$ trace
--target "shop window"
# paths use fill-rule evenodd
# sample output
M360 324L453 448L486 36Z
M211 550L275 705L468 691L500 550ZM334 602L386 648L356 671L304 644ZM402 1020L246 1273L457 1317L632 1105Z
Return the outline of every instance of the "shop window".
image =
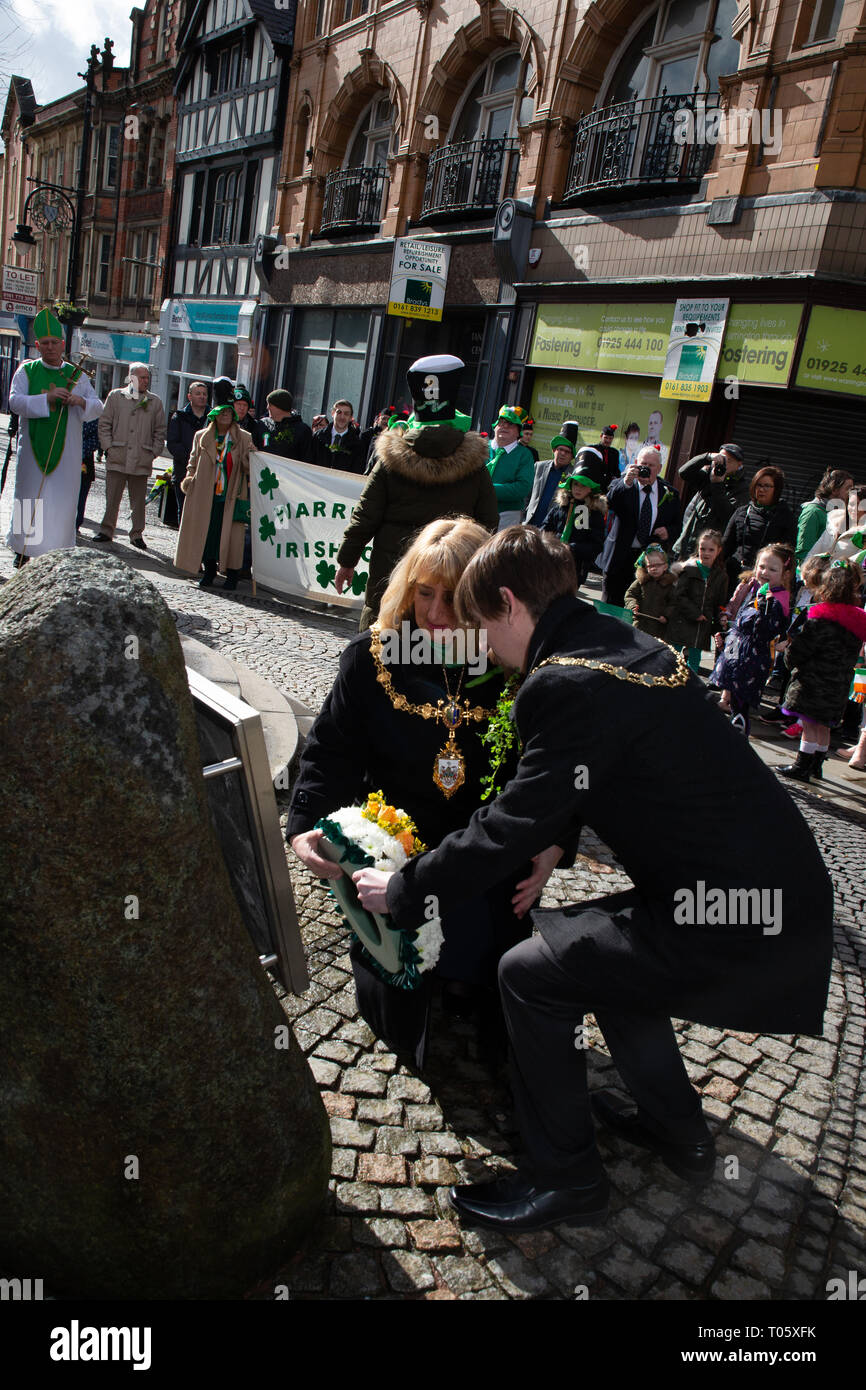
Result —
M295 407L308 423L314 414L327 413L333 401L341 397L351 400L358 410L364 382L371 315L368 310L316 310L296 312L293 324L292 343L288 358L290 366L288 386L294 397Z

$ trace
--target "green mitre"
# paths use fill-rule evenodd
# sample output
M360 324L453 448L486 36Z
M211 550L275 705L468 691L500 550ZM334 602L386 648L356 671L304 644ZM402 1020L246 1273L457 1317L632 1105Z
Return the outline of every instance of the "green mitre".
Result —
M55 338L63 341L65 336L63 327L58 318L48 309L43 308L35 317L33 330L34 336L34 341L39 341L44 338Z

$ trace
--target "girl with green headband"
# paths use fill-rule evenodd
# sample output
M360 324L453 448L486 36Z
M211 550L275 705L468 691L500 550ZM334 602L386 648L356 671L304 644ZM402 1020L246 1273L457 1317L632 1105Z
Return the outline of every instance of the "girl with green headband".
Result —
M632 612L634 628L667 642L667 627L673 608L675 578L668 570L668 555L661 545L653 543L638 555L636 562L636 578L626 592L624 606Z
M556 536L569 547L575 566L578 588L585 582L588 572L604 545L605 525L607 502L601 491L600 483L588 466L584 466L579 455L572 472L564 477L541 529ZM569 442L559 435L552 442L552 447Z

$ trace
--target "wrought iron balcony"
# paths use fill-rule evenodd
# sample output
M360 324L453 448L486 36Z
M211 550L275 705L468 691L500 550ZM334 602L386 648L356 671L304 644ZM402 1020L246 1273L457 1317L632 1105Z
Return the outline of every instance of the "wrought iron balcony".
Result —
M323 208L320 231L376 229L380 226L384 190L388 172L383 164L371 167L361 166L331 172L326 178Z
M518 165L518 147L515 139L500 138L462 142L437 149L429 157L421 216L451 213L493 212L501 199L512 195L516 184Z
M563 202L567 202L589 192L639 187L650 189L698 182L708 170L715 150L712 121L707 123L706 116L720 107L718 94L662 94L657 97L636 99L591 111L577 122Z

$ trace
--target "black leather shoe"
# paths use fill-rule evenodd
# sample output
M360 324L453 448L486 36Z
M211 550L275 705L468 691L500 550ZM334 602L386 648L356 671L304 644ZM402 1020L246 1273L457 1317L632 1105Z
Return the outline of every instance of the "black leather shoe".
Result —
M656 1153L669 1168L680 1177L693 1182L707 1181L712 1177L715 1165L715 1146L712 1140L699 1144L684 1144L660 1138L644 1124L637 1112L620 1109L609 1092L601 1091L592 1095L591 1102L595 1115L604 1126L627 1141Z
M131 544L139 550L146 551L147 547L142 538L137 537L132 539L131 540Z
M100 543L105 543L110 542L112 538L108 536L101 533L99 533L91 538L93 542Z
M464 1185L452 1187L449 1194L451 1203L465 1224L486 1226L510 1232L539 1230L564 1221L579 1225L601 1224L607 1218L609 1187L606 1177L587 1187L548 1190L536 1187L532 1182L518 1173L492 1182Z

